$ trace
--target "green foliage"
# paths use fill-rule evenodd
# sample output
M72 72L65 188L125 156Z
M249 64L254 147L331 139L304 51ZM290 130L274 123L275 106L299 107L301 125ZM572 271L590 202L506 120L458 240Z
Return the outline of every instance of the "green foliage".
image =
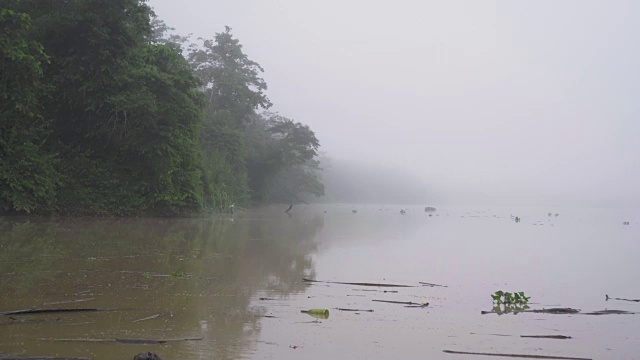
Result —
M42 82L42 68L49 60L40 43L29 38L29 31L31 27L31 18L25 14L2 8L0 12L0 195L0 211L11 210L29 212L46 209L53 203L59 178L53 167L57 161L56 156L46 150L44 143L50 131L48 122L43 118L39 101L47 88Z
M526 305L530 297L525 296L524 292L518 292L516 293L504 292L500 290L494 293L491 297L496 304L499 305L503 304L508 305Z
M143 0L72 0L61 2L24 1L2 2L0 43L1 47L0 102L0 211L37 212L54 211L67 214L122 215L146 214L183 215L205 210L228 210L234 205L243 206L254 200L294 198L303 193L318 195L323 193L316 156L319 144L309 127L278 115L255 115L258 109L268 109L271 104L265 93L268 84L259 76L264 70L246 55L228 27L212 39L188 46L187 59L181 53L189 38L169 34L173 29L159 20ZM278 176L285 181L269 196L269 190Z

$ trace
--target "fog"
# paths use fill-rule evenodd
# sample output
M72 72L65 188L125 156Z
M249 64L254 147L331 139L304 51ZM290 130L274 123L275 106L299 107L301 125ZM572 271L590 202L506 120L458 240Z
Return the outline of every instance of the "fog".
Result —
M454 205L556 205L579 206L636 206L640 201L640 174L639 147L640 45L638 41L640 1L543 0L513 1L442 0L438 1L301 1L297 0L191 1L151 0L157 15L180 33L209 38L229 25L249 56L265 69L263 76L269 85L268 94L275 106L271 109L311 126L322 144L322 150L330 158L386 171L391 179L397 173L425 186L407 187L406 191L432 194L434 201Z

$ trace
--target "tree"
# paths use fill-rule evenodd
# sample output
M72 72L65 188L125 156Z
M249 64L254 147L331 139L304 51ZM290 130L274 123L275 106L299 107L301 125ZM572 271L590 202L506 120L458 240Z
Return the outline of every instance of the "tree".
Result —
M274 176L283 171L298 167L300 171L309 173L303 170L303 164L312 165L320 144L314 133L308 126L274 113L266 113L255 117L247 131L249 150L247 165L249 178L254 197L257 201L263 201L268 198L269 184ZM320 193L320 190L312 190L316 193ZM290 189L294 193L301 192Z
M28 15L7 9L0 9L0 201L0 211L16 210L28 213L37 210L46 210L54 202L58 180L58 175L53 167L56 157L45 150L44 143L50 131L50 123L43 118L40 105L40 99L47 89L42 80L43 73L42 67L49 59L40 43L29 38L29 31L31 27L31 20Z

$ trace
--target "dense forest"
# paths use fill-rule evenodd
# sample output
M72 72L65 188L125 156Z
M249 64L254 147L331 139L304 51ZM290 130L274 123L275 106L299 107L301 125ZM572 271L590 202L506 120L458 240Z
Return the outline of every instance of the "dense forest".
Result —
M177 35L141 0L77 0L55 1L27 0L0 0L0 213L50 213L80 215L151 215L174 216L196 214L205 211L226 211L251 204L275 202L298 202L310 195L319 196L325 192L319 176L318 141L310 127L268 110L272 105L266 94L267 85L261 77L263 69L246 55L229 27L212 38L195 40Z

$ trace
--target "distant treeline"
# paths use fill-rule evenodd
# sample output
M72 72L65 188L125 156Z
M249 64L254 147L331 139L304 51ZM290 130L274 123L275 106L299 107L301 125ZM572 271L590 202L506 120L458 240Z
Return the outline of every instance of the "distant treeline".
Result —
M0 0L0 212L111 215L185 215L206 211L225 211L231 207L267 202L296 202L306 194L323 195L324 188L319 178L318 141L309 127L277 114L266 112L272 105L265 93L267 85L260 75L264 70L246 55L228 27L212 39L192 42L190 38L175 35L142 0L77 0L55 1L27 0Z

